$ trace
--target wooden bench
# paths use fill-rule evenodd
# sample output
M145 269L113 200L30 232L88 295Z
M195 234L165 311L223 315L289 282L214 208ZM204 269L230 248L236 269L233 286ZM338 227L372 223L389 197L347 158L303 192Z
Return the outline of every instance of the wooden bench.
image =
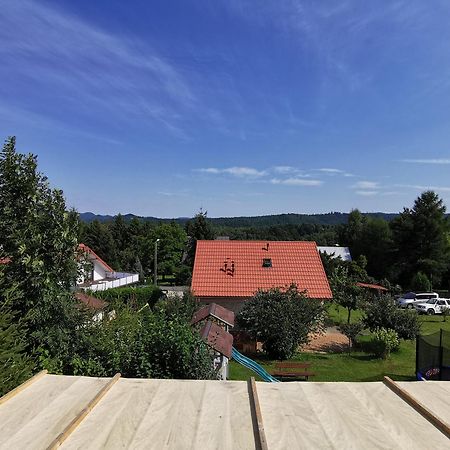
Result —
M306 370L310 368L311 364L307 362L303 363L299 362L275 362L275 371L270 373L275 377L280 378L288 378L292 379L297 378L303 378L307 381L311 377L317 375L313 372Z

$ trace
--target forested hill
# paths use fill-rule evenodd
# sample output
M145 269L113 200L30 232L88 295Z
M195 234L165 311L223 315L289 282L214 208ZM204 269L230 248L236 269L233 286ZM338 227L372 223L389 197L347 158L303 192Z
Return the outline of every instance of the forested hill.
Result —
M348 219L349 213L333 212L323 214L296 214L292 213L286 214L245 217L234 217L208 218L214 226L232 227L262 227L284 225L316 224L319 225L334 225L347 223ZM131 214L127 214L122 216L125 221L130 221L134 218L156 223L173 221L180 224L184 224L190 219L184 217L169 219L163 219L155 217L142 217ZM95 220L102 222L109 222L113 220L115 216L107 215L98 215L91 212L80 213L80 219L84 222L90 223ZM364 216L383 218L388 221L392 220L398 214L390 213L374 212L376 213L363 213Z

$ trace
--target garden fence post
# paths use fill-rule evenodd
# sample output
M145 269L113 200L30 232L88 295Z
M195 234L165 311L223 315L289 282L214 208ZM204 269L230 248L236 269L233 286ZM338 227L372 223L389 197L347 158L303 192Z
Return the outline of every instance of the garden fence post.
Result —
M420 334L416 335L416 372L416 379L418 376L418 374L420 370L419 367L419 346Z

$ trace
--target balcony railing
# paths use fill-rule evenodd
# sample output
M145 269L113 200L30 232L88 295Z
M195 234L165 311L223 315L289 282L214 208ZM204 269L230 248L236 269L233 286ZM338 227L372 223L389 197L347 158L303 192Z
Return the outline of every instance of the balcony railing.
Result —
M97 281L88 285L84 286L83 285L83 289L88 289L94 291L103 291L108 289L120 287L139 282L139 275L135 274L120 272L108 272L105 279Z

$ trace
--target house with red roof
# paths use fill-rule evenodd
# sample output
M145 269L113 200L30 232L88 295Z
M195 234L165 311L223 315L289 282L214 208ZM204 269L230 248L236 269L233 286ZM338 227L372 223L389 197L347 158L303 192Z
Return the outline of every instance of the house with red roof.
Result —
M304 290L309 297L324 300L332 299L332 294L324 268L315 242L297 241L244 241L222 240L198 240L197 245L191 287L193 293L202 303L215 303L237 312L239 311L245 301L252 297L259 289L266 290L277 287L285 288L294 283L300 290Z
M102 290L134 284L139 282L139 274L134 273L118 272L111 267L88 246L82 243L78 247L78 262L80 275L77 281L77 288L82 289L86 289L94 291ZM0 265L7 265L11 262L11 258L3 256L0 260Z
M139 282L139 275L134 273L117 272L112 268L88 246L84 244L79 244L79 249L80 253L79 258L79 262L81 269L81 274L76 287L83 289L88 289L93 291L110 289L111 288L120 287Z

